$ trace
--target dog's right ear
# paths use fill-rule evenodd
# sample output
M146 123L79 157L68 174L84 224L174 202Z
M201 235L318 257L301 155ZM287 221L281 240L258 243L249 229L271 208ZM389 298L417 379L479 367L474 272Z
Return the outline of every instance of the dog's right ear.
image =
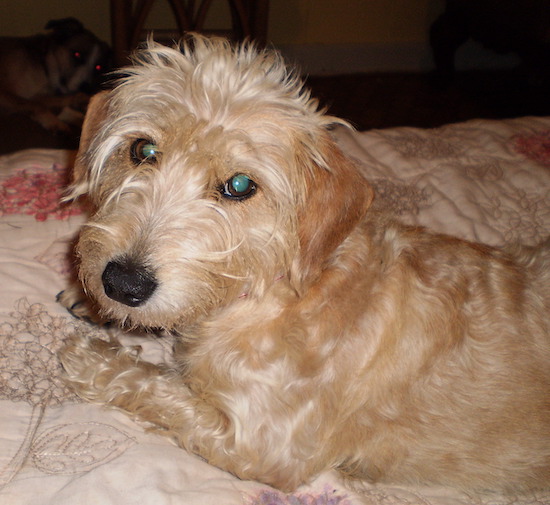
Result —
M74 199L89 192L89 175L88 166L90 162L90 145L100 129L102 124L108 115L109 99L109 91L102 91L92 97L89 103L82 128L79 147L76 157L73 170L72 182L68 199Z

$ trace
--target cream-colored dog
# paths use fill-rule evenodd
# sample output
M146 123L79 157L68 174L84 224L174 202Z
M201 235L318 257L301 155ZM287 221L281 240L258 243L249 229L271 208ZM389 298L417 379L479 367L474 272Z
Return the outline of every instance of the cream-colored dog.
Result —
M130 327L162 328L177 335L174 367L157 366L140 359L134 350L91 338L68 341L61 357L69 380L82 398L122 409L138 419L152 423L185 448L244 479L256 479L288 491L332 467L356 478L399 483L438 483L471 489L521 489L543 487L550 483L550 244L514 254L404 226L369 209L374 193L353 163L343 156L326 130L338 119L324 115L276 53L244 45L232 47L224 40L196 38L173 49L150 43L117 87L94 98L86 118L71 196L87 194L96 210L82 231L78 249L81 283L104 317ZM67 306L79 300L74 289L61 296Z

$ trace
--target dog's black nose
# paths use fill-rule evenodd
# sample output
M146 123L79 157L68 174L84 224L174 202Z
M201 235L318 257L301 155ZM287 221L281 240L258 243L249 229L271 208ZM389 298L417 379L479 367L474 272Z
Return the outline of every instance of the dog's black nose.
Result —
M145 268L128 259L119 259L121 260L112 261L107 264L102 275L102 281L106 295L110 298L131 307L136 307L142 304L149 299L157 287L157 283L154 275Z

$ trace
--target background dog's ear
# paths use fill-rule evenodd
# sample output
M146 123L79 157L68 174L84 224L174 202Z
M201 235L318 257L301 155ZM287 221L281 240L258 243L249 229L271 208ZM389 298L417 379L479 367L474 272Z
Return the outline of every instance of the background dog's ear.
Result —
M321 272L328 258L350 233L357 224L364 216L372 201L374 194L372 189L352 161L345 157L339 148L327 134L323 139L320 151L326 168L315 162L313 168L306 168L306 186L305 199L299 207L298 220L298 229L300 245L300 253L297 268L293 269L292 276L302 287L304 283L312 282ZM307 156L309 161L298 159L298 163L312 163L311 156ZM301 287L295 286L299 292Z
M89 103L82 128L79 147L76 157L73 169L73 179L70 191L69 199L74 198L87 193L89 189L88 172L87 168L89 161L88 153L91 142L96 135L108 113L108 91L102 91L92 97Z
M81 22L76 19L72 17L65 18L56 20L50 20L45 26L45 30L52 30L54 38L57 42L62 43L75 35L84 31L84 28Z

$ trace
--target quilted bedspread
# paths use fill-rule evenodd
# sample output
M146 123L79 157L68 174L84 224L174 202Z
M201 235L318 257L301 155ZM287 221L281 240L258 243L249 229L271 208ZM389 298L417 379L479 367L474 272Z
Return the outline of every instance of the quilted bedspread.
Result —
M130 504L243 505L375 505L550 504L550 490L522 496L468 495L452 489L369 485L353 486L341 481L335 473L321 474L315 481L288 495L258 483L242 481L175 446L170 440L150 432L121 413L81 402L64 384L56 353L66 336L76 332L101 334L106 331L72 318L55 302L56 293L63 289L71 275L71 246L86 212L76 204L62 205L60 201L74 153L54 150L27 150L0 157L0 505ZM517 242L533 244L550 235L550 118L523 118L505 121L472 121L431 130L398 128L360 133L338 128L333 133L344 151L358 163L377 191L375 205L391 209L405 221L469 239L496 245ZM146 358L157 362L169 359L171 340L124 334L123 342L143 345Z

